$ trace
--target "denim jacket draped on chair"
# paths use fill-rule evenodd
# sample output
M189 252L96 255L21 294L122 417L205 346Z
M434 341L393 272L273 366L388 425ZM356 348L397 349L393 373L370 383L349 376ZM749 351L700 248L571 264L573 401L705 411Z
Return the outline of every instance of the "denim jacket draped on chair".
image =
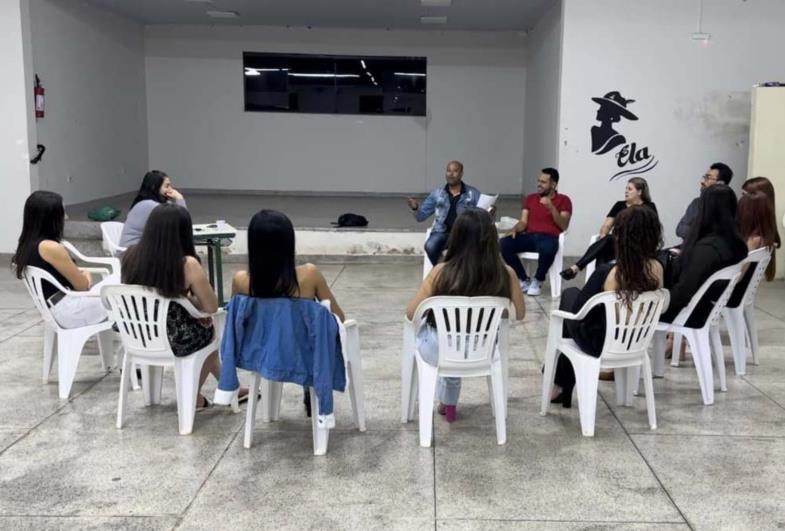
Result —
M258 372L267 380L290 382L313 387L318 398L321 414L328 415L333 412L332 390L343 392L346 385L346 378L338 325L333 314L321 304L310 300L293 298L276 298L266 299L235 295L227 306L226 324L221 345L222 369L215 400L219 404L228 404L239 388L237 368Z

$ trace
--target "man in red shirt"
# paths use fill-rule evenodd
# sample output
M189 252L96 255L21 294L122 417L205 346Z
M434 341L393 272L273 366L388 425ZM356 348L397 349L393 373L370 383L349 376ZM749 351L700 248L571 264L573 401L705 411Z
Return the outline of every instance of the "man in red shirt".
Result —
M516 271L522 291L531 296L539 296L546 275L554 260L558 250L558 239L560 234L567 229L572 213L572 204L569 197L557 192L559 173L555 168L544 168L538 179L537 193L528 195L522 202L521 218L514 226L508 236L501 239L501 250L504 261ZM523 266L517 255L524 252L535 252L539 254L538 266L534 278L529 279Z

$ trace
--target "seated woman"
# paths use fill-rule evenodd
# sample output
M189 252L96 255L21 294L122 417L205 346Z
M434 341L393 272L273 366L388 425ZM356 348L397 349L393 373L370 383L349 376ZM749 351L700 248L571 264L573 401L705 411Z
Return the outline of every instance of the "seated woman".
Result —
M748 252L763 248L774 249L777 239L776 219L771 204L765 194L761 192L744 193L738 203L737 221L742 238L746 241ZM739 306L755 271L755 267L750 267L748 263L744 269L743 275L735 287L727 306L734 309ZM774 272L767 267L766 277L769 282L773 279Z
M764 177L753 177L744 182L742 186L743 195L758 192L763 193L767 198L770 204L771 225L774 229L775 234L774 247L778 249L781 247L781 240L780 235L777 229L778 223L776 216L776 204L774 187L768 178ZM776 270L776 253L772 253L771 259L766 271L765 278L769 281L773 280Z
M65 216L62 198L59 194L47 191L36 191L29 196L24 205L22 232L18 241L18 246L12 260L17 278L21 279L26 266L33 266L47 271L66 289L76 291L89 291L91 287L91 275L78 268L61 242L63 235ZM102 322L108 317L99 297L70 297L57 289L50 282L42 281L43 298L49 303L51 314L62 328L76 328Z
M163 172L156 170L152 170L145 175L138 193L132 203L125 222L119 243L120 247L129 247L139 242L145 227L148 218L153 209L160 204L170 202L186 208L186 203L182 194L172 187L171 179Z
M599 293L613 291L621 301L630 304L641 292L652 291L663 287L663 267L657 259L657 252L662 243L662 229L657 214L653 209L636 206L624 209L616 218L612 237L617 261L600 265L582 288L570 287L561 294L560 309L575 313L579 312L588 300ZM586 354L596 357L600 357L605 339L606 323L604 306L593 308L582 320L564 320L563 336L572 338ZM551 403L561 403L564 408L570 408L575 380L574 370L568 358L562 354L558 357Z
M473 207L464 210L457 218L450 233L445 260L437 264L423 281L416 294L407 307L407 319L412 319L419 304L429 297L441 295L464 296L494 296L510 298L514 305L517 319L523 319L525 312L523 297L515 271L505 264L501 258L498 235L491 216L487 211ZM441 378L439 382L439 413L446 416L448 422L454 422L457 416L456 407L460 391L460 378ZM418 350L425 361L435 366L438 360L438 340L433 323L425 323L418 331L416 342Z
M140 285L155 288L162 296L170 298L187 297L198 310L212 314L218 310L218 299L196 254L193 241L191 217L186 209L173 204L160 204L154 208L150 214L139 242L124 253L122 260L122 280L124 284ZM211 319L196 319L182 306L173 302L169 307L167 318L167 336L175 357L187 356L209 345L216 333ZM208 356L202 368L199 381L199 390L211 373L217 380L220 376L220 365L217 350ZM211 406L201 391L197 399L197 412ZM247 399L247 387L239 392L240 400Z
M607 237L612 231L615 220L619 213L629 207L643 205L650 208L657 214L656 205L652 202L647 181L640 177L634 177L627 181L624 194L625 200L616 202L608 213L599 231L600 238L588 248L585 254L574 265L559 274L566 280L571 280L591 262L596 260L598 265L612 261L614 257L612 240Z
M232 294L242 294L254 297L266 298L289 297L323 301L329 299L331 311L342 321L346 320L344 314L323 275L315 265L308 263L299 266L295 266L295 235L292 223L285 214L272 210L261 210L252 217L248 227L248 271L239 271L234 275L232 285ZM305 388L303 401L307 415L311 416L309 393Z
M689 302L706 280L713 274L723 268L738 263L748 255L747 246L741 236L736 221L737 202L735 193L729 186L718 184L705 189L699 198L698 212L685 241L680 250L670 250L678 255L671 262L671 267L666 276L666 286L671 293L670 305L667 311L662 314L661 321L670 323ZM716 300L728 283L718 281L710 288L699 302L685 326L697 328L703 326Z

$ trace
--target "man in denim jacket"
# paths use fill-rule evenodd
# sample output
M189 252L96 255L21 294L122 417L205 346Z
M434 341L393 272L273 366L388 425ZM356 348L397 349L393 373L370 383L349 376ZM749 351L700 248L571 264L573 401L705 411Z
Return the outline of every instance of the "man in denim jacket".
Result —
M411 197L407 199L409 207L414 211L414 215L417 221L422 222L434 214L434 220L429 237L425 244L425 251L431 263L435 265L439 260L446 245L451 228L458 215L467 207L476 207L481 194L477 189L462 182L463 172L463 164L458 161L450 161L446 168L446 186L434 189L421 204Z

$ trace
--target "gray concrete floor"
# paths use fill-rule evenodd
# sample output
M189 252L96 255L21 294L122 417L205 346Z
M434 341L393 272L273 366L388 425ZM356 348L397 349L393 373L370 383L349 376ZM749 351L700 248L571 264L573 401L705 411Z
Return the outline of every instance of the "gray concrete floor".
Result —
M347 315L360 321L368 414L368 432L353 431L348 396L336 396L337 427L332 433L327 457L313 457L310 426L301 409L299 388L286 385L281 422L257 425L253 449L242 448L243 416L218 407L198 414L192 436L178 436L172 378L165 381L163 405L145 408L139 392L132 393L125 429L114 429L119 375L101 372L95 344L90 344L83 355L70 401L58 401L56 375L48 385L40 384L42 326L21 284L3 267L0 277L0 529L429 529L575 530L584 529L783 529L785 522L785 286L782 281L762 285L758 305L762 365L748 367L748 376L736 378L727 349L728 393L717 393L715 406L702 406L694 368L689 360L655 383L659 429L649 431L643 398L636 398L632 408L616 407L611 383L601 383L595 438L582 438L577 409L553 408L547 417L538 416L539 369L546 336L550 298L527 299L527 319L511 330L511 383L507 445L497 446L484 381L465 381L457 422L450 426L436 416L434 448L419 448L416 423L399 424L399 359L402 309L418 285L420 266L351 264L322 267Z
M417 223L406 205L405 197L375 196L331 196L246 193L215 193L185 190L185 195L189 210L195 223L207 223L222 219L238 228L245 228L253 215L260 209L274 209L286 213L297 228L330 228L330 222L336 221L339 215L349 212L365 216L369 221L368 230L389 230L424 231L430 226L430 222ZM122 211L119 220L124 220L135 193L130 193L67 206L66 210L71 220L78 221L87 220L87 212L99 206L110 205ZM516 198L499 198L497 216L510 216L516 218L520 216L520 200ZM417 196L421 201L425 196Z

